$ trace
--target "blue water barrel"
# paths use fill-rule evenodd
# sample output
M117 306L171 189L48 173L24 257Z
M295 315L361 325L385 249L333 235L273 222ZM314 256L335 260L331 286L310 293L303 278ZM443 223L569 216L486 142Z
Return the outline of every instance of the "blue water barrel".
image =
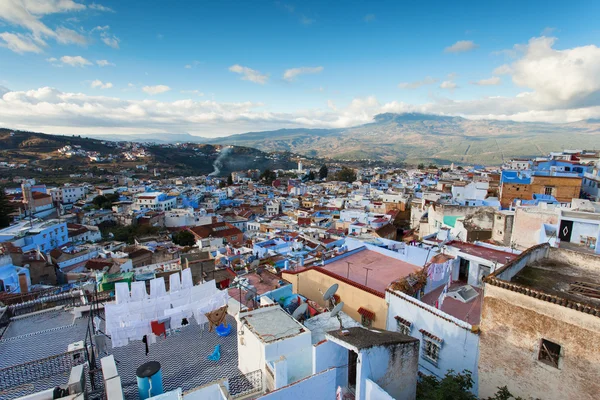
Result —
M136 375L138 387L138 391L140 400L145 400L151 397L163 394L163 387L161 366L159 362L154 361L150 361L139 366L136 371Z

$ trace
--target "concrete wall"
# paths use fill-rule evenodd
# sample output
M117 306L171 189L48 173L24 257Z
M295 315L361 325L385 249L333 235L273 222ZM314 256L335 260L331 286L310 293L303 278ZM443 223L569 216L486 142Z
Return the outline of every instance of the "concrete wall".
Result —
M376 384L376 383L367 378L365 386L365 396L366 400L395 400L389 394Z
M539 207L517 207L515 212L513 230L511 239L511 243L514 243L518 249L526 249L539 243L540 231L542 224L556 225L559 221L559 209L553 207L546 209Z
M491 396L497 391L497 387L506 386L514 396L541 398L545 400L590 400L597 399L600 392L600 352L597 347L600 340L600 318L516 292L488 284L485 288L485 295L482 313L479 367L479 393L481 397ZM541 338L549 340L562 346L561 356L558 369L537 361Z
M346 387L348 382L348 349L345 348L331 341L323 341L313 346L313 369L312 373L316 374L331 368L335 368L336 372L336 388L339 386Z
M335 369L330 369L320 373L269 393L259 398L265 400L281 400L300 399L323 400L328 400L335 399L337 386L335 386L336 380L336 373Z
M361 316L358 312L359 307L363 307L375 313L375 319L372 327L385 329L387 310L387 304L383 298L335 278L313 269L309 269L299 273L293 274L283 271L282 277L293 284L293 292L315 301L320 305L324 307L329 306L323 299L323 293L336 282L340 285L337 294L344 303L343 311L355 320L361 322Z
M419 347L419 341L389 346L376 346L366 349L362 349L358 355L357 372L357 380L356 391L358 400L366 400L366 382L368 378L376 383L394 398L399 399L415 399L417 379Z
M225 400L229 397L224 393L224 388L223 383L214 383L207 385L186 393L183 397L184 400Z
M448 314L427 305L418 300L402 294L393 294L386 291L386 298L389 303L389 309L386 329L390 331L397 331L396 315L412 323L410 335L421 340L421 346L423 338L419 329L423 329L442 339L443 343L440 350L438 363L435 365L419 356L419 370L428 375L433 375L442 379L446 372L450 370L458 371L467 370L472 371L475 382L472 392L477 395L477 383L479 348L479 335L472 331L472 325L457 319Z

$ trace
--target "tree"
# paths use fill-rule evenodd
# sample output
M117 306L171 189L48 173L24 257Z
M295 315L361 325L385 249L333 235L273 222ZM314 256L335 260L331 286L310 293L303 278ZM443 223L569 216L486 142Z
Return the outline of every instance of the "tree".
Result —
M450 369L441 380L435 376L431 375L422 376L417 385L417 400L475 400L478 398L469 391L473 386L472 372L465 370L461 373L456 373Z
M195 238L193 234L189 231L187 230L182 230L173 234L173 242L178 245L183 246L193 246L195 243Z
M434 375L426 375L421 377L417 385L417 400L477 400L476 396L470 392L474 383L471 372L465 369L461 373L457 373L450 369L441 380ZM497 389L499 389L495 395L483 400L523 400L522 398L513 396L505 386Z
M326 179L328 175L328 169L326 165L323 165L319 170L319 178L322 179Z
M267 169L261 174L260 178L266 182L268 184L272 184L275 179L277 178L277 174L269 169Z
M112 203L118 201L119 199L119 195L114 193L110 193L112 194L102 195L96 196L92 201L92 202L96 208L101 209L109 210L112 206Z
M351 183L355 181L357 177L356 176L356 172L355 174L354 170L344 166L336 175L336 180Z
M0 187L0 228L4 228L9 226L13 219L10 215L15 209L14 205L10 202L3 187Z
M421 170L425 169L425 165L423 163L419 163L421 164L418 164L417 168L420 170Z
M437 165L433 164L430 164L428 168L431 169L438 169Z
M227 185L229 186L233 185L233 179L232 174L229 174L227 180Z
M307 178L309 181L313 181L315 178L315 174L312 170L308 172Z

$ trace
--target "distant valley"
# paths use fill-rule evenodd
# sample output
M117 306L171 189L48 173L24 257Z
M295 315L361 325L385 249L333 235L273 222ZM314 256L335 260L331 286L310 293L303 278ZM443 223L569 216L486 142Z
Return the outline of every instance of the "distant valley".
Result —
M600 148L600 120L592 120L560 124L536 123L490 120L469 120L464 118L417 114L388 114L375 115L374 122L355 127L336 129L284 129L272 131L252 132L217 138L206 138L184 134L171 135L167 134L119 137L128 140L166 142L185 141L210 144L232 144L256 148L266 152L287 151L312 157L355 160L370 159L410 163L425 162L475 164L501 164L503 160L515 157L533 157L568 148L578 148L595 149Z

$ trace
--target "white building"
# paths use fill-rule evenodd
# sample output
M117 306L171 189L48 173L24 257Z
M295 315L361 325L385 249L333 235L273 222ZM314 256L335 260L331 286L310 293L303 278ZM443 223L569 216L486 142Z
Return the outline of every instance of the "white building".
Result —
M165 227L169 228L178 227L207 225L212 223L212 217L205 214L205 212L195 212L193 208L189 208L181 209L173 209L169 211L165 212Z
M135 200L132 209L137 210L148 209L156 211L169 211L176 207L176 197L171 197L161 192L146 192L144 193L140 193L135 196Z
M85 186L63 186L65 187L51 189L50 192L52 196L52 201L55 203L70 204L75 202L86 197L87 192Z

